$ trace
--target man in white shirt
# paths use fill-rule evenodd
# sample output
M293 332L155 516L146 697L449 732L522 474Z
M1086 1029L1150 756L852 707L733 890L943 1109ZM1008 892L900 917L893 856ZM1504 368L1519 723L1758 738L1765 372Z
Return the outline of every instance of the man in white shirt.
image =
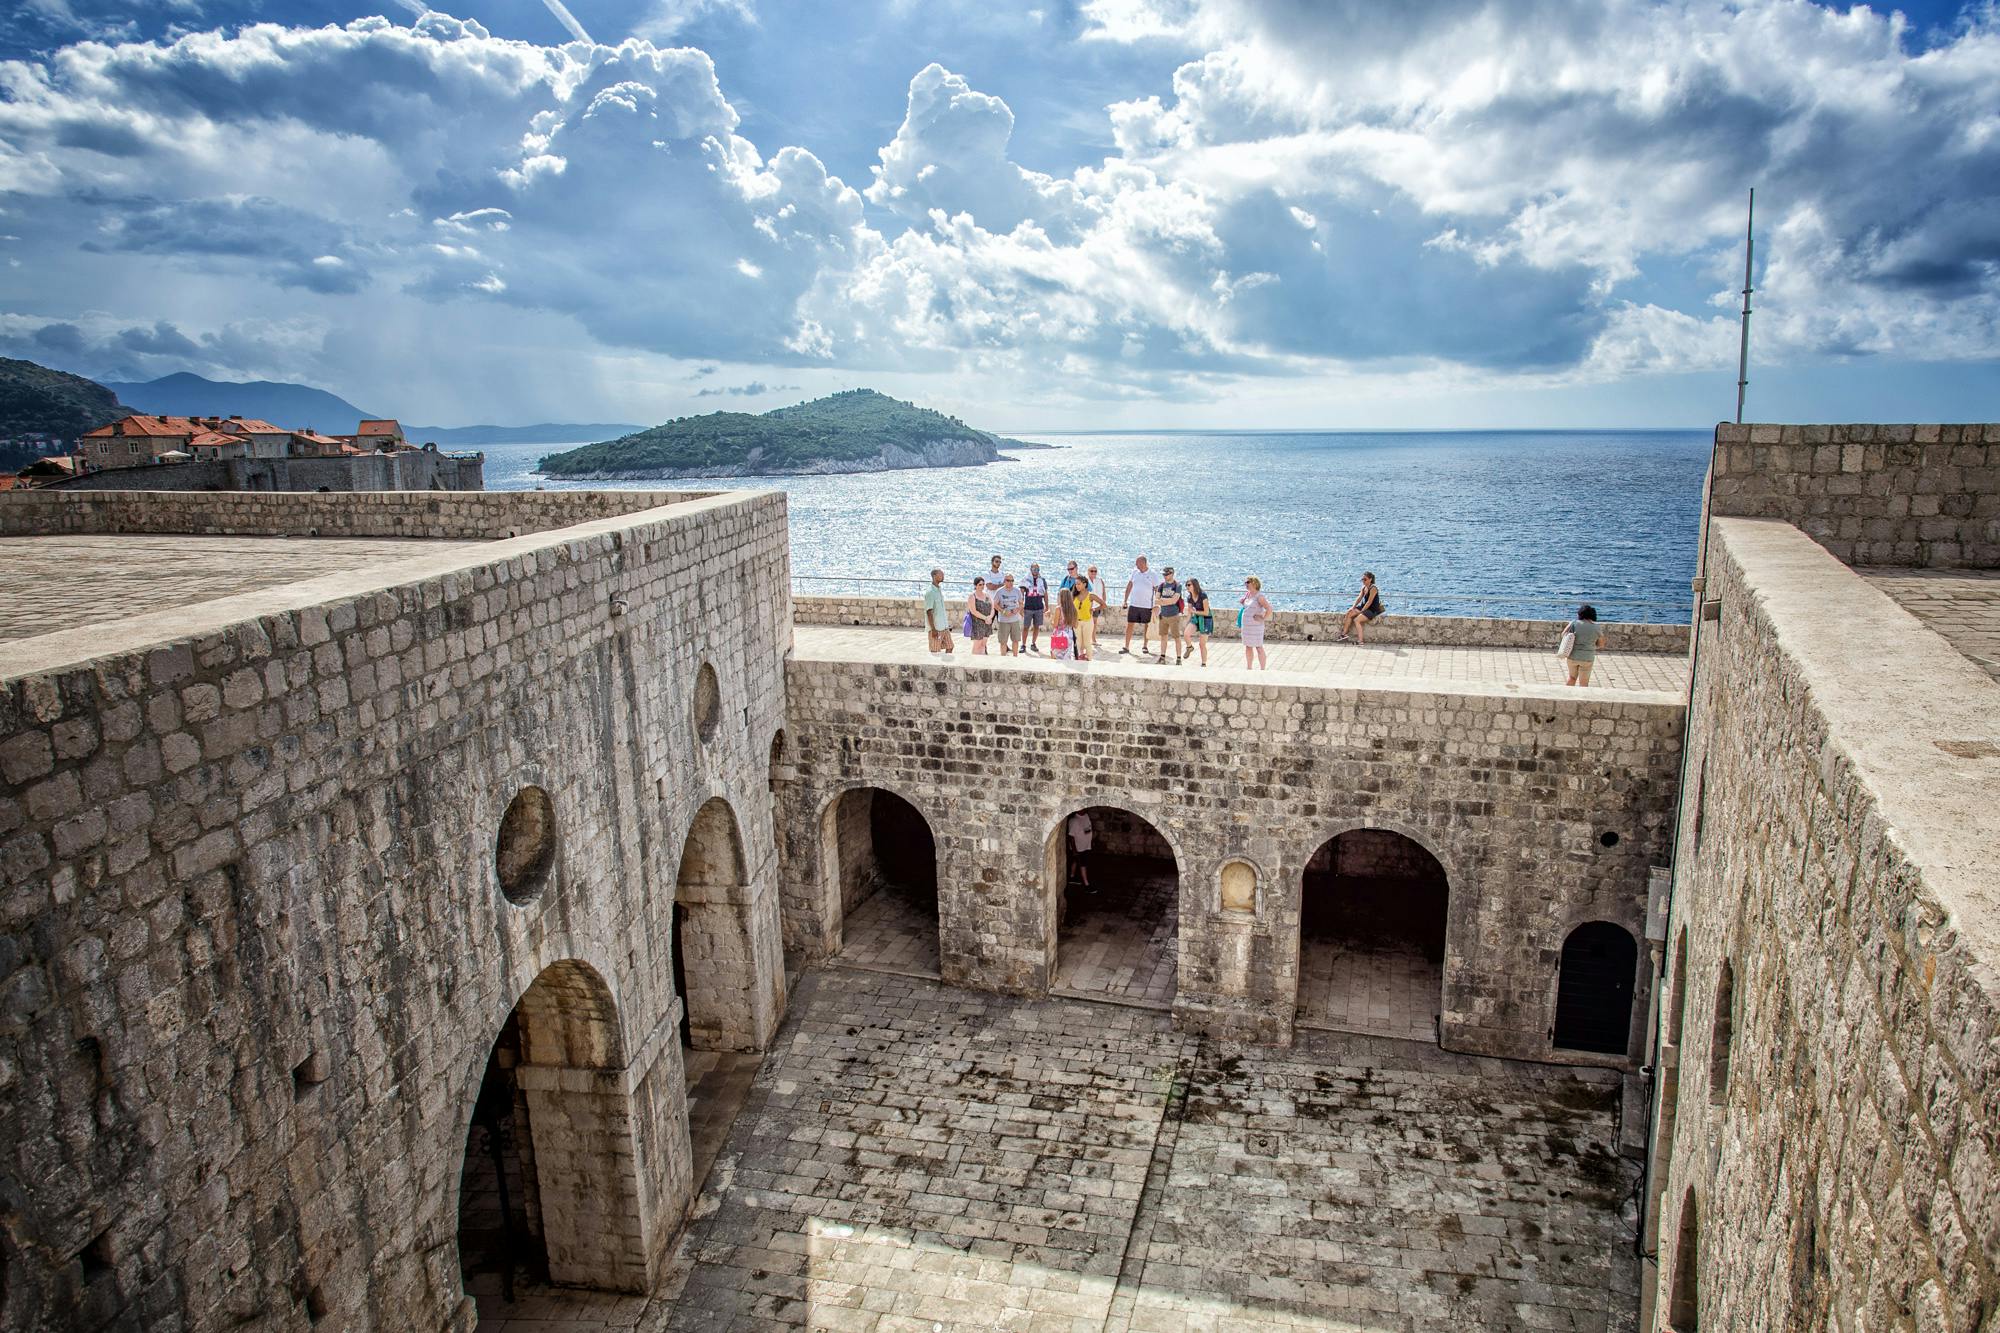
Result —
M1152 621L1155 596L1160 580L1150 569L1147 557L1141 554L1135 561L1135 567L1128 579L1123 599L1126 609L1126 625L1121 655L1129 655L1132 632L1135 626L1141 627L1142 653L1150 633L1146 628Z
M1080 811L1071 816L1068 821L1068 836L1073 848L1071 864L1080 883L1085 889L1089 889L1088 865L1094 841L1094 834L1090 817L1087 813Z

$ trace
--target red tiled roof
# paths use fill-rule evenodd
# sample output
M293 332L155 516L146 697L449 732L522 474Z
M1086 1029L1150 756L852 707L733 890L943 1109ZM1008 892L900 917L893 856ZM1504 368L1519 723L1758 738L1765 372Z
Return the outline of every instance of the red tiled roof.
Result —
M82 438L110 438L127 436L156 437L191 436L199 433L206 428L192 418L135 414L86 433Z
M365 419L360 422L356 436L396 436L402 433L399 422L394 419Z
M241 444L246 442L242 436L223 432L207 431L193 437L188 443L190 448L203 447L213 447L226 444Z
M297 431L291 433L295 439L321 445L330 446L343 444L341 440L311 431Z

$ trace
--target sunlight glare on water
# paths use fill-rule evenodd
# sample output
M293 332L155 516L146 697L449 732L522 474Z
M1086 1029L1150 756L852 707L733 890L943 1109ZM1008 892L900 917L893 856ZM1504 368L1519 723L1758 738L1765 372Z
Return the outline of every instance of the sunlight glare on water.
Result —
M1258 574L1281 608L1345 606L1363 568L1376 572L1391 612L1558 617L1579 597L1593 600L1607 619L1676 621L1685 619L1710 434L1702 431L1485 432L1040 435L1020 437L1059 446L988 466L807 477L721 478L696 482L555 482L532 474L537 459L564 446L512 445L486 449L489 490L727 486L781 489L788 493L793 569L799 592L911 593L939 565L956 596L996 552L1018 573L1036 559L1053 581L1069 557L1097 564L1116 595L1137 552L1202 579L1219 601L1232 604L1245 575Z

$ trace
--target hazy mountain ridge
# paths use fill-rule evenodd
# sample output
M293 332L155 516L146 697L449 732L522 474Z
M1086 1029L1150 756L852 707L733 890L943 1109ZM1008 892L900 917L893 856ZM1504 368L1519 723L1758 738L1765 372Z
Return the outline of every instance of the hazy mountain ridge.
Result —
M334 393L310 386L278 381L218 382L186 371L149 381L106 384L133 411L167 415L240 416L263 419L288 429L312 429L332 435L351 433L360 420L379 418L386 414L364 410ZM589 440L638 429L629 423L541 423L524 426L478 425L447 427L404 424L405 436L414 443L434 442L450 446L511 443L563 443Z

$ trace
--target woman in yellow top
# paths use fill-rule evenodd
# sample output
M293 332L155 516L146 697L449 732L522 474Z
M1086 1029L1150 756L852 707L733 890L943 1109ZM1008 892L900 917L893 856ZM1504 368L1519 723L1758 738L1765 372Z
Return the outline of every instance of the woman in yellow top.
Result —
M1076 655L1078 660L1088 660L1094 645L1094 627L1096 614L1103 609L1102 599L1093 591L1087 577L1079 576L1071 589L1075 605L1074 629L1076 641Z

